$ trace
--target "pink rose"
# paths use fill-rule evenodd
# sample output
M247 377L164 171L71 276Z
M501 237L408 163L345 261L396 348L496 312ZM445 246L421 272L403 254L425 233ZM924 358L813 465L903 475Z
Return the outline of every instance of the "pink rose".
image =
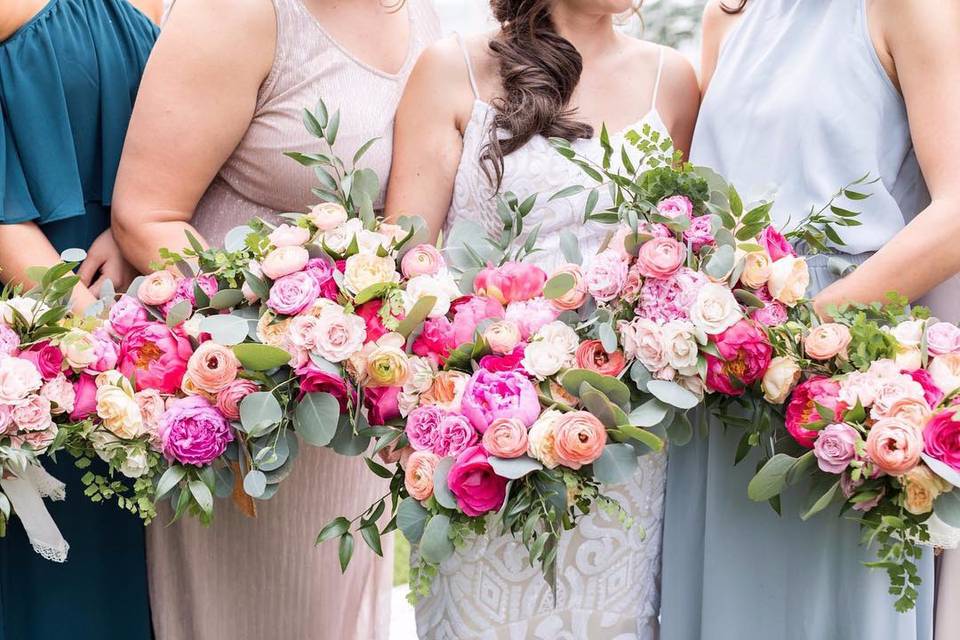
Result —
M277 248L291 246L300 246L306 244L310 238L310 233L306 228L285 224L281 224L272 231L268 237L271 243Z
M178 391L187 369L187 362L193 350L188 339L181 333L172 329L161 323L152 322L142 324L132 329L121 341L118 368L124 376L134 378L137 390L153 388L164 394L172 394Z
M845 407L838 399L840 384L826 377L812 377L796 387L787 406L785 418L786 429L798 444L809 449L813 448L819 432L806 429L806 425L818 422L822 419L817 410L816 405L818 404L834 411L834 420L840 421Z
M923 431L923 439L926 453L933 458L938 460L956 470L960 470L960 423L956 409L950 409L937 412L927 424Z
M303 270L310 258L308 251L300 246L284 246L271 251L264 259L261 265L261 269L264 275L273 280L277 280L282 277Z
M732 396L742 395L745 389L762 378L772 358L772 348L764 332L749 320L741 320L719 335L712 337L712 341L720 354L719 358L706 353L707 365L707 376L706 383L709 390Z
M653 238L643 244L640 248L637 259L638 268L643 277L664 279L674 275L683 265L686 258L686 248L673 238Z
M607 440L605 427L596 417L582 410L562 414L553 424L554 436L554 447L559 463L563 466L573 469L578 469L584 465L590 464L597 460L602 453Z
M500 458L508 459L521 457L526 454L528 446L528 428L516 418L501 418L492 422L487 430L483 435L482 444L484 448L490 455Z
M953 324L945 322L937 322L928 328L927 333L927 346L930 354L937 356L949 353L960 352L960 328Z
M478 432L483 434L492 422L499 418L516 418L527 426L531 426L540 414L540 405L536 390L528 378L516 371L492 372L482 369L474 373L465 388L461 406L463 414L468 418Z
M440 437L440 424L447 413L438 407L431 405L418 407L411 411L407 418L405 432L413 449L420 451L437 451Z
M502 506L506 496L507 479L496 475L488 460L487 455L481 446L474 446L467 449L460 454L450 469L447 479L448 488L457 499L458 506L467 516L476 517L497 510Z
M520 328L522 340L527 340L544 326L556 320L560 314L552 302L543 298L534 298L536 299L520 302L514 302L508 305L504 318L514 323Z
M230 348L209 341L200 345L190 357L187 364L187 373L196 387L201 390L215 395L236 379L240 366L240 362Z
M377 387L364 390L364 403L368 410L368 421L373 426L381 426L394 419L400 417L398 397L402 387Z
M177 286L177 279L170 271L158 271L145 276L137 291L137 296L142 303L151 306L159 306L171 300L176 292Z
M304 272L311 276L317 282L321 297L331 300L336 301L339 290L337 283L334 279L333 274L336 270L334 265L327 259L323 258L313 258L308 261L304 268Z
M231 420L237 420L240 418L239 407L240 403L246 396L258 391L259 387L255 382L244 379L236 379L228 384L222 389L219 392L216 399L216 407L225 417ZM302 382L301 380L301 394L302 392Z
M924 441L919 431L910 424L896 418L881 418L869 430L866 442L866 452L869 459L878 469L892 476L902 475L917 465L924 447Z
M39 390L43 382L42 376L36 366L27 359L6 357L0 359L0 404L16 404L31 394Z
M19 335L12 329L4 324L0 324L0 357L7 356L17 356L20 342Z
M713 246L716 242L712 232L712 225L710 216L704 215L693 219L689 227L683 231L683 239L690 245L692 250L697 254L704 246Z
M584 284L588 292L597 300L601 302L609 302L617 298L626 283L628 271L628 263L616 251L606 250L595 257L586 269L584 276Z
M312 276L304 272L298 272L283 276L276 280L270 290L267 306L278 314L287 315L295 315L310 307L320 295L320 287Z
M662 323L680 319L685 320L689 319L689 310L694 303L700 290L707 281L706 277L701 273L682 266L673 276L665 279L649 278L645 280L641 289L640 300L635 312L640 316L647 319Z
M917 369L910 371L901 371L905 374L908 375L922 387L925 400L930 408L935 408L943 399L945 395L943 391L938 387L930 374L925 369Z
M162 450L162 444L159 433L160 420L166 408L164 399L155 389L146 389L135 393L134 398L139 408L144 428L150 436L151 442L158 450ZM239 419L239 413L232 419Z
M318 317L319 321L314 339L315 343L315 351L324 358L333 363L341 362L353 356L362 349L366 336L366 324L362 318L352 314L347 314L343 308L333 304L323 307Z
M767 226L760 234L757 239L759 244L764 248L770 257L771 261L775 262L786 256L797 256L793 248L783 235L778 232L773 226Z
M421 244L410 249L404 256L401 261L401 270L403 275L407 278L412 278L421 275L431 275L436 274L439 270L445 266L445 261L440 253L434 246L426 244Z
M95 378L89 374L83 373L78 378L74 384L74 392L75 396L74 407L69 416L70 420L75 421L82 420L92 414L96 411L96 397L97 389Z
M688 197L680 195L666 198L660 201L657 206L658 212L662 215L669 218L685 217L691 219L693 218L694 207L692 202Z
M562 274L567 274L573 277L574 281L574 286L560 297L551 300L551 304L558 309L562 311L579 309L584 303L588 294L583 275L579 266L572 264L568 264L560 267L553 272L553 277Z
M40 373L44 380L49 380L57 376L61 371L63 367L63 356L61 351L58 347L54 346L48 341L43 341L30 346L25 350L20 352L19 357L25 360L32 362Z
M14 423L23 431L43 431L53 427L51 402L41 395L32 395L12 408L11 417Z
M494 298L479 296L464 296L453 301L451 305L451 311L453 315L452 321L456 345L464 344L473 342L477 326L483 321L489 319L497 320L504 317L504 311L502 305Z
M228 444L234 440L234 434L227 420L202 396L191 396L173 401L161 418L159 428L163 451L168 460L187 465L202 466L210 464L224 453Z
M296 369L295 372L299 379L300 393L297 399L302 399L306 393L328 393L338 400L342 412L346 412L349 406L356 403L356 391L345 379L318 369L312 362L308 363Z
M514 262L509 262L499 267L486 267L475 277L474 286L477 295L494 298L504 305L510 302L525 301L541 295L547 276L543 270L533 264Z
M502 355L491 354L482 357L479 363L480 367L490 372L512 371L516 370L522 373L524 372L521 362L525 354L525 346L522 344L516 347L510 354Z
M119 299L111 308L109 314L109 319L110 325L113 331L117 336L121 337L125 335L135 326L141 323L146 322L149 318L147 311L139 301L131 296L127 295L123 295Z
M477 443L479 439L477 432L464 416L457 414L447 414L440 420L438 431L438 438L434 448L434 453L441 457L456 456L469 447Z
M412 350L415 355L429 359L439 366L445 362L450 353L456 346L454 326L443 316L436 318L430 318L424 323L422 331L412 344Z
M440 457L428 451L415 451L408 457L404 471L404 485L411 497L420 501L426 500L433 495L434 485L433 479Z
M814 454L818 461L819 468L826 473L840 474L847 469L849 465L856 457L856 445L859 440L858 431L849 425L841 423L835 423L827 426L819 434L814 445Z

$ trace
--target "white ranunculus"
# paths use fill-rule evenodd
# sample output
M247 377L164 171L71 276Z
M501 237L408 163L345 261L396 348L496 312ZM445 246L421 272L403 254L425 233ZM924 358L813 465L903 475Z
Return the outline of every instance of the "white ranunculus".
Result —
M742 312L740 306L730 289L723 285L715 283L707 283L701 287L690 311L690 319L697 328L709 335L720 334L742 318Z

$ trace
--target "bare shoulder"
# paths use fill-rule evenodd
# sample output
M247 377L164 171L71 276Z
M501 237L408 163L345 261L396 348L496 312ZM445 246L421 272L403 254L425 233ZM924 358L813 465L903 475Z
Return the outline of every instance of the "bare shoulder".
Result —
M171 9L164 31L184 31L188 29L205 32L208 38L232 38L238 40L247 46L261 44L263 39L270 40L271 47L276 38L276 15L273 3L269 0L177 0ZM237 38L238 33L242 33L243 37Z
M401 114L407 114L411 109L421 112L428 110L437 121L449 121L462 129L468 119L473 106L474 95L470 82L463 49L457 36L448 36L433 43L421 53L407 83L400 107Z
M638 82L647 81L655 77L662 57L662 67L660 87L660 95L672 99L684 98L698 100L699 90L696 74L690 61L682 54L673 48L646 41L624 36L625 45L625 54L618 63L622 69L629 70L629 74Z
M949 33L955 35L957 27L960 23L960 4L953 0L870 0L868 7L871 19L877 22L877 26L888 38L913 39L921 38L927 35L936 36Z

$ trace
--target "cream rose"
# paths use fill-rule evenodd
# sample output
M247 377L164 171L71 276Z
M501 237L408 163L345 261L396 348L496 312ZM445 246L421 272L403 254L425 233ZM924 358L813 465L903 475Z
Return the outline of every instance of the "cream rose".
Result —
M462 295L458 285L450 273L445 269L440 269L436 274L416 276L408 281L404 296L404 306L408 314L422 297L435 297L436 301L428 317L434 318L446 315L450 309L451 302Z
M740 280L746 286L753 289L758 289L765 285L770 277L772 269L772 263L769 256L766 252L761 250L747 253L744 259L744 268Z
M573 354L562 349L555 344L542 340L538 340L528 344L524 351L524 356L521 363L525 370L539 380L543 380L558 373L562 369L572 367L575 362Z
M773 404L782 404L799 381L801 374L800 368L793 359L782 356L778 356L772 359L762 379L761 386L766 401Z
M770 295L776 300L788 306L793 306L804 297L810 282L808 267L806 262L802 257L786 256L773 263L770 276L767 284Z
M579 340L575 331L562 321L553 321L545 325L539 329L536 335L536 339L546 342L554 346L557 350L571 354L575 352L579 344Z
M145 452L138 449L128 450L123 461L119 467L120 472L127 478L135 479L140 477L148 470L149 466L148 460Z
M804 351L812 360L825 361L838 356L845 360L847 356L847 349L852 339L849 329L844 325L830 322L822 324L812 329L804 338Z
M399 281L401 275L396 271L394 259L387 257L380 257L374 254L362 253L349 257L346 261L344 276L344 283L348 290L355 294L371 286L384 283L394 283Z
M898 367L903 370L914 370L922 367L922 353L918 347L906 347L899 345L896 349L894 360Z
M690 319L696 328L708 335L714 335L719 334L732 326L742 318L742 311L732 292L726 286L715 283L706 283L699 290L690 312Z
M559 410L548 409L534 422L528 433L528 454L549 469L555 469L560 463L555 447L555 425L557 421L563 414Z
M946 394L950 394L960 386L960 354L955 353L938 356L932 360L928 367L927 371L932 377L936 385Z
M682 320L673 320L662 326L662 336L663 352L669 366L677 371L680 375L691 376L697 372L697 365L699 350L695 335L695 327L689 322Z
M134 397L119 387L109 385L105 385L98 388L96 396L97 404L97 413L106 428L119 438L128 439L136 438L145 432L139 406Z
M904 347L917 347L921 344L924 328L925 320L909 320L900 323L890 331L891 335Z
M933 508L933 501L942 493L951 489L951 485L932 472L926 465L921 464L901 476L900 481L904 491L904 509L915 515L920 515L931 512Z
M315 351L324 358L333 363L341 362L360 350L363 346L366 335L366 325L364 319L355 315L347 315L341 307L333 305L324 307L320 313L316 339Z
M512 353L521 340L521 333L517 324L509 320L502 320L491 323L483 333L483 338L492 351L497 354L504 355Z
M322 237L322 242L331 250L339 254L345 253L350 246L354 239L363 229L363 223L358 219L354 218L347 221L326 231Z

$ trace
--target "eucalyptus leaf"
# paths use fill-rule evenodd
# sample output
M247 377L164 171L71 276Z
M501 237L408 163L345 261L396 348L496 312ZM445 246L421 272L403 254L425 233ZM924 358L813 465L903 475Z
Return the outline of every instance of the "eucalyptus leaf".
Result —
M241 423L245 431L252 435L264 432L265 429L279 423L283 415L282 407L271 392L255 392L244 397L240 403L239 410Z
M66 263L79 263L84 261L87 257L87 253L85 250L78 248L68 248L61 252L60 257L61 260Z
M158 482L156 490L156 500L162 498L170 492L186 475L186 470L181 466L171 466L162 474Z
M546 281L543 290L543 296L547 299L552 300L557 299L563 296L576 286L576 281L573 275L569 273L559 273Z
M213 341L224 346L232 346L242 343L248 335L248 321L237 316L221 314L202 317L199 327L201 331L210 334Z
M688 417L685 413L677 413L673 420L667 428L667 435L671 444L678 446L684 446L688 444L692 438L693 432L692 425Z
M733 270L735 259L735 253L734 248L728 245L721 245L716 248L704 266L704 270L709 276L715 280L722 280Z
M298 404L295 411L297 433L310 445L321 447L330 444L336 434L340 413L340 405L338 400L329 393L318 392L306 394Z
M419 545L420 554L424 560L432 564L440 564L454 553L454 546L450 536L451 523L449 518L445 515L440 514L432 517L426 523Z
M673 410L671 406L654 398L635 408L629 415L630 424L641 427L651 427L656 425L663 421L667 414Z
M342 415L337 426L337 431L329 446L337 453L341 455L352 456L356 456L364 453L369 445L370 437L361 435L355 432L349 415ZM359 418L362 419L362 413Z
M445 457L439 461L434 472L434 497L439 505L446 508L455 510L458 508L455 496L450 491L447 484L447 477L454 462L453 457Z
M637 452L630 444L609 444L604 447L602 454L593 464L594 475L599 482L606 484L620 484L632 477L638 467Z
M617 350L618 344L617 334L610 323L601 323L598 328L598 332L601 343L604 349L608 354L613 353Z
M221 289L212 296L209 303L212 308L219 310L229 309L240 304L244 300L244 296L241 290L237 289Z
M955 490L940 494L934 502L934 513L946 524L955 528L960 528L960 492Z
M630 388L617 378L600 374L586 369L568 369L561 378L561 384L568 393L579 396L582 383L586 383L603 394L614 403L622 407L629 406L630 398Z
M211 514L213 510L213 496L208 486L200 480L194 480L189 483L189 490L195 500L205 514Z
M521 478L535 471L543 469L543 465L539 462L527 456L510 459L501 458L490 456L488 460L494 471L498 476L512 480Z
M174 305L167 314L166 319L167 326L172 328L179 325L189 318L192 312L192 308L189 301L184 300Z
M243 483L244 491L253 498L261 498L265 493L267 485L267 479L265 475L262 471L256 469L252 469L245 475Z
M559 240L561 250L566 260L570 263L576 265L581 265L583 261L583 257L579 248L579 242L575 234L569 229L565 229L561 231Z
M693 393L674 382L662 380L652 380L647 383L647 390L658 399L667 404L680 409L691 409L695 407L700 403L700 399Z
M231 228L224 237L223 244L225 251L234 252L240 251L246 248L246 240L249 235L254 232L250 226L246 225L242 225Z
M229 498L233 492L235 480L233 469L229 466L213 467L215 481L214 482L214 492L217 498Z
M836 495L839 487L839 481L836 481L823 493L801 517L804 521L826 508L832 502Z
M418 544L423 534L426 523L430 516L429 512L418 501L411 497L408 497L400 502L397 511L397 525L407 540L412 544Z
M255 371L267 371L288 364L290 360L290 354L283 349L265 344L245 343L232 346L235 354L245 368Z
M797 459L789 455L780 453L773 456L765 463L750 482L748 486L748 495L751 500L758 502L764 502L780 494L786 486L786 476L795 463Z

